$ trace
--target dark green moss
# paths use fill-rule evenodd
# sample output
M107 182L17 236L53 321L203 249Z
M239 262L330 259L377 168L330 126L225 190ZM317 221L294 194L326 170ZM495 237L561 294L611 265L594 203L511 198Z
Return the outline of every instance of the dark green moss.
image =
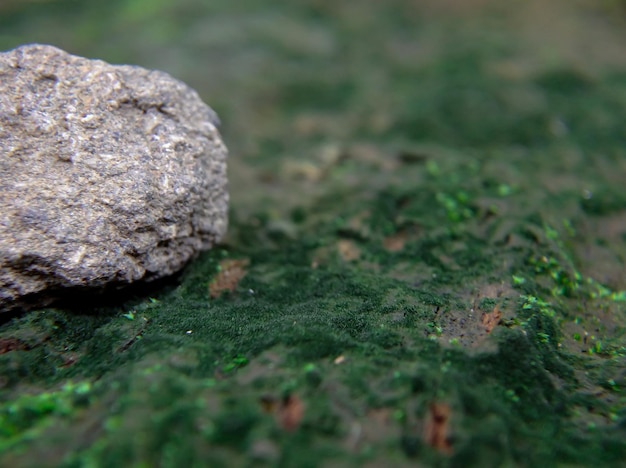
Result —
M619 190L613 190L605 188L600 188L596 191L587 194L580 199L580 204L585 213L598 216L607 215L625 210L626 208L626 197L623 191Z
M324 110L334 110L343 108L349 104L354 91L355 83L349 80L340 80L334 79L327 82L316 79L308 81L304 78L294 82L288 83L282 88L280 99L282 107L296 109L300 111L307 109Z
M567 96L578 95L593 90L593 80L589 77L579 71L571 69L557 69L545 73L536 79L537 84L547 91L551 93L569 95Z

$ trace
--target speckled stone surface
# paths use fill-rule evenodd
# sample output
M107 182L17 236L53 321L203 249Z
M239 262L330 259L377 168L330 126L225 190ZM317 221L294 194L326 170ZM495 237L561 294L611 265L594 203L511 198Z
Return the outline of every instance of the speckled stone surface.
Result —
M201 100L195 91L165 73L132 66L116 66L71 55L52 46L28 45L0 54L0 312L49 302L49 295L70 288L99 288L109 285L122 286L141 280L153 280L175 273L200 251L211 248L226 231L228 201L226 171L227 150L217 130L218 118Z

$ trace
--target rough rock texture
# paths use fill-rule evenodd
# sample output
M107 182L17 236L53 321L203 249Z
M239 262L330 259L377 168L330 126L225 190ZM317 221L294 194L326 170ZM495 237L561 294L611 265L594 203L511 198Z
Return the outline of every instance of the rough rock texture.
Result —
M195 91L164 73L131 66L113 66L101 61L84 59L47 45L27 45L0 54L0 311L44 303L48 296L60 290L121 286L141 280L153 280L176 272L198 252L211 247L224 233L227 226L226 149L216 128L217 115L202 102Z

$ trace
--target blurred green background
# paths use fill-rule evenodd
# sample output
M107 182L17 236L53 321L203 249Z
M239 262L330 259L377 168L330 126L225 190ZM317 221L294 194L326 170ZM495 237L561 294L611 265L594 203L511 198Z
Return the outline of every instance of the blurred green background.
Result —
M564 86L562 93L569 93L616 65L625 65L622 2L464 1L407 0L338 2L326 0L290 1L111 0L106 2L93 0L4 0L0 5L0 50L29 42L50 43L77 55L163 70L194 87L222 118L222 131L232 154L230 175L234 206L244 210L259 199L254 187L264 187L262 197L278 207L301 201L295 185L288 185L293 174L307 176L307 167L286 167L286 177L281 179L286 161L312 159L317 166L320 149L326 144L345 146L354 142L382 142L389 147L424 142L460 147L494 148L515 144L537 146L551 139L559 111L546 96L546 86ZM564 76L549 76L542 82L532 81L553 70L566 72ZM613 124L591 118L595 128ZM600 128L602 134L612 133L611 128ZM579 123L586 134L589 123ZM306 187L306 196L315 188Z

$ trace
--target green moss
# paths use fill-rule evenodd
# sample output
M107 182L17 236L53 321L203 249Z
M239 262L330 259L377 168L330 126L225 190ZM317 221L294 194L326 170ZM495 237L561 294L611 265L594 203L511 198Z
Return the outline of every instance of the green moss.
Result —
M301 111L306 109L319 110L334 110L343 108L349 104L354 93L355 84L353 81L332 79L327 82L319 79L309 80L301 78L296 81L284 85L281 91L280 102L281 106L287 108L295 108Z
M547 72L536 79L537 84L550 93L570 95L579 95L593 89L593 82L591 78L578 71L570 69L560 69Z
M626 197L622 191L604 187L603 187L593 192L590 192L581 197L580 202L581 208L590 215L601 216L623 211L626 207Z

